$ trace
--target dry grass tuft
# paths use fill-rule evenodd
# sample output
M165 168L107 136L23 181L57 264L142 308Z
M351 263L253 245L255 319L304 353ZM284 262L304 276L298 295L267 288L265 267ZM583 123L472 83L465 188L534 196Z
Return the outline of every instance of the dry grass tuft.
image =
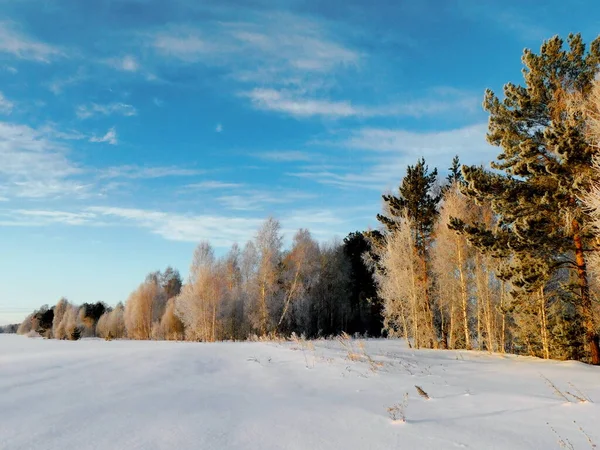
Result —
M409 395L407 391L404 395L402 402L397 403L387 408L388 415L393 422L399 422L406 423L406 409L408 405L408 401Z

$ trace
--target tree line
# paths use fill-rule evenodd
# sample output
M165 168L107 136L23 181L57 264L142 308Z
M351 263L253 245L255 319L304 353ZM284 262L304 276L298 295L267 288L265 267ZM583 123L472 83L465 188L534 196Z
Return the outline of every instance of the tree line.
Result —
M524 84L506 83L502 97L488 89L482 105L489 114L488 142L500 150L490 169L479 166L462 166L456 157L443 180L435 168L430 170L423 157L409 167L396 192L385 194L379 229L352 233L342 242L319 244L305 228L297 231L289 250L284 250L279 221L268 218L253 239L242 248L236 245L225 255L217 258L209 242L199 244L193 256L189 278L185 283L173 268L149 275L124 304L113 309L87 304L78 309L62 299L55 307L38 310L20 326L19 332L37 331L56 338L90 335L144 339L181 339L211 341L296 333L311 337L333 335L341 332L404 337L412 347L488 350L560 359L575 359L600 365L600 336L598 327L600 263L597 253L600 242L600 96L600 37L587 47L578 33L564 41L556 36L544 42L538 54L526 49L522 57Z
M362 256L369 247L368 239L360 232L351 233L341 242L318 243L305 228L295 234L290 250L284 250L280 223L275 218L267 218L253 239L240 248L236 243L224 256L217 257L209 241L201 242L194 251L187 282L183 283L178 271L170 267L163 271L150 273L124 303L111 308L101 302L76 306L62 299L53 307L44 306L27 317L16 332L60 339L78 339L82 337L183 340L214 342L222 340L243 340L253 336L303 334L308 337L363 333L380 337L382 329L381 303L377 296L373 271L366 266Z

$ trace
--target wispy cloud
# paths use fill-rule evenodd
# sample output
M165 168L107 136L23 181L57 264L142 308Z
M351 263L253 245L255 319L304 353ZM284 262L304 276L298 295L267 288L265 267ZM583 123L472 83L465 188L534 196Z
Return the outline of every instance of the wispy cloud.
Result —
M77 116L81 119L86 119L98 115L109 116L115 114L125 116L134 116L138 114L136 108L128 104L117 102L118 103L102 104L91 103L90 105L81 105L77 107L76 112Z
M20 59L30 60L47 63L57 58L65 56L65 53L57 47L34 39L24 34L15 23L4 21L0 23L0 53L5 53L10 54Z
M199 242L203 240L210 240L216 247L227 247L236 242L243 242L250 239L262 221L261 219L215 215L197 215L165 212L130 208L108 207L91 207L87 210L102 217L110 217L120 219L127 223L147 229L152 233L156 234L168 240L188 242ZM222 225L226 223L226 228Z
M152 233L171 241L196 242L208 240L217 247L222 248L230 247L234 243L243 243L253 238L257 230L266 217L251 217L231 215L208 214L198 215L129 208L109 207L90 207L85 210L95 214L100 218L110 218L122 220L125 224L129 224L147 229ZM285 236L289 240L295 231L301 227L310 226L312 234L319 240L327 240L334 236L344 236L347 232L351 220L334 210L319 210L315 209L305 210L299 209L289 213L281 219Z
M415 132L398 129L365 128L352 132L349 137L333 144L345 148L350 148L360 152L362 171L303 169L287 174L292 176L314 180L318 183L346 188L354 188L358 187L380 190L397 185L405 172L406 166L414 164L418 158L425 157L430 167L437 167L443 171L450 165L453 156L459 155L463 163L472 164L482 164L492 159L497 151L485 141L486 124L478 124L441 132Z
M69 196L81 197L89 194L89 184L79 181L77 176L84 172L82 168L72 162L68 157L69 149L48 126L37 129L24 125L0 122L0 158L3 162L0 166L0 195L7 197L43 198Z
M205 172L201 170L187 169L174 166L158 167L152 167L132 165L122 165L99 170L99 177L102 179L121 178L130 179L149 179L169 177L190 176L198 175Z
M280 189L274 189L270 191L250 190L245 190L243 195L224 195L217 197L217 201L229 210L240 211L264 211L275 205L281 205L314 198L314 194L296 191L284 191Z
M107 131L105 135L101 136L94 136L90 137L89 141L95 143L107 143L111 145L116 145L118 142L117 134L115 128L113 127Z
M10 114L12 112L14 105L14 103L5 98L2 92L0 92L0 113L6 114Z
M253 155L264 160L282 162L297 162L310 161L314 159L315 155L307 152L299 151L269 151L265 152L260 152Z
M137 72L140 68L140 64L134 56L130 55L123 55L125 56L106 59L104 62L111 67L117 70L127 72Z
M221 123L219 123L216 125L215 132L219 133L223 132L223 127Z
M305 89L312 85L322 85L325 81L323 77L341 68L359 65L361 54L342 43L323 22L292 14L278 13L267 14L248 14L243 22L219 21L205 23L200 27L170 25L149 35L142 36L158 55L185 63L199 63L211 66L226 67L231 77L243 83L264 84L284 86L301 86Z
M197 190L205 190L228 189L234 189L243 187L244 185L240 183L234 183L209 180L211 181L205 181L186 185L184 188L188 189Z
M288 114L299 117L319 116L338 117L346 117L359 115L360 111L355 108L348 102L336 102L324 100L295 98L290 93L282 92L272 89L263 89L257 88L249 92L242 94L251 100L253 105L258 109L274 111Z
M16 210L0 211L0 226L46 226L54 224L61 224L77 226L84 225L97 225L96 214L89 212L71 212L51 210L33 210L20 209Z
M291 115L299 118L317 116L332 118L401 116L419 117L450 112L472 112L476 111L480 102L479 97L456 90L445 89L441 90L435 90L425 98L408 102L380 106L354 105L347 101L332 101L324 99L308 98L301 92L260 88L240 94L250 99L254 107L261 110L272 111Z
M84 70L81 68L76 71L75 74L65 77L60 78L56 78L47 85L50 91L56 95L61 94L65 88L65 87L80 83L88 78L88 77Z

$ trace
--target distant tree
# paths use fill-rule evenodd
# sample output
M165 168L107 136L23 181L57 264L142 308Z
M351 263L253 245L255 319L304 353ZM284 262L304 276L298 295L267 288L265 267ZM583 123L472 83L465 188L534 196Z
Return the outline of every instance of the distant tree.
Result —
M287 329L291 330L298 326L306 326L309 321L309 298L310 292L318 278L320 259L320 251L318 243L314 240L307 229L301 229L295 234L290 252L286 254L282 262L282 273L283 307L277 325L277 330Z
M371 336L379 336L383 328L383 307L381 299L378 295L374 274L374 268L367 265L364 259L365 254L370 250L370 243L363 233L357 231L349 234L343 241L343 252L349 262L350 269L349 276L349 288L350 318L347 331L351 333L359 333L366 332Z
M79 312L80 317L79 322L83 325L82 334L86 337L90 337L95 336L96 332L96 326L98 321L102 315L106 312L107 308L106 304L102 302L98 302L96 303L85 303L81 305Z
M33 313L27 316L22 322L19 326L17 330L17 334L22 335L27 335L32 329L32 325Z
M430 250L433 240L433 232L438 214L438 205L441 198L441 192L436 192L437 174L437 168L430 172L422 157L414 166L409 166L399 188L399 195L384 195L384 214L377 214L377 219L383 224L386 229L387 234L392 234L401 228L404 232L405 226L410 226L412 250L419 263L414 272L414 282L422 286L421 293L423 317L422 319L430 336L426 339L431 347L437 346L434 304L431 294L430 263Z
M34 312L32 319L32 329L40 335L44 337L51 337L52 331L52 326L54 315L54 307L50 308L46 304L38 310Z
M63 297L59 301L55 307L52 328L52 334L55 339L61 339L65 338L63 329L61 328L61 324L65 315L67 311L71 306L67 299Z
M108 309L100 318L97 324L96 329L98 337L109 339L118 339L126 337L126 331L124 317L124 307L122 303L119 303L113 310Z
M162 274L160 282L163 288L168 299L172 298L176 296L181 292L182 284L182 280L178 270L174 269L169 265Z
M281 225L276 219L269 217L263 224L257 233L255 240L255 244L258 254L258 263L255 283L253 312L255 328L261 335L265 335L272 329L274 313L281 305L281 294L279 281L281 257L282 237L280 233Z
M165 293L155 277L149 276L129 297L125 306L124 316L127 334L130 338L146 340L151 338L152 328L154 323L160 321L165 309L167 300Z
M464 180L461 169L461 164L458 156L455 156L452 161L452 165L448 170L448 174L446 180L447 186L451 186L456 184L460 184L464 182Z

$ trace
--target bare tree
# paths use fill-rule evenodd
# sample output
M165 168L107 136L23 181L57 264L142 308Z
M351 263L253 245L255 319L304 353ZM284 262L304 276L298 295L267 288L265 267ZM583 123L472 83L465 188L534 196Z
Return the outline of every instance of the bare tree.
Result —
M133 339L150 339L154 322L160 321L166 305L166 296L164 291L155 279L149 278L143 283L130 296L125 306L124 318L128 336Z
M314 240L307 229L301 229L294 235L292 249L285 257L283 261L284 270L282 274L283 290L283 307L276 327L279 331L286 320L289 328L290 315L295 322L304 324L308 323L309 307L309 300L308 295L311 288L317 281L320 263L320 251L318 243ZM289 314L291 309L294 314ZM294 304L294 308L289 307Z

